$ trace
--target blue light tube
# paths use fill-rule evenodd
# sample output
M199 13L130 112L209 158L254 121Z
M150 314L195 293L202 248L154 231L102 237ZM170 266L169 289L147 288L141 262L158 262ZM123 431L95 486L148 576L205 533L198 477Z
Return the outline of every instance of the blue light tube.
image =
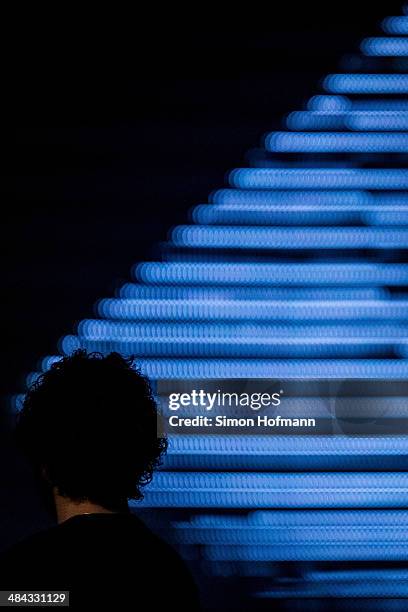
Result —
M392 16L384 19L382 23L382 27L384 32L392 34L408 34L408 17L402 16Z
M100 312L109 318L128 319L172 319L177 320L190 319L194 320L219 319L285 320L342 319L352 318L359 319L406 319L408 315L408 300L389 301L385 300L371 301L334 301L320 302L311 300L286 302L282 300L273 302L265 300L252 301L244 300L223 300L188 302L181 300L118 300L109 298L100 302Z
M401 132L396 133L392 132L356 132L352 133L344 132L272 132L265 137L265 148L271 152L298 153L313 153L317 152L332 153L408 153L408 134Z
M319 544L306 546L302 545L262 546L206 546L203 553L204 558L213 561L333 561L396 561L408 559L408 547L404 544L394 544L387 546L386 542L381 542L376 545L348 544L343 545L339 544L331 545ZM286 584L280 592L280 596L289 596L289 591ZM307 597L314 591L309 588ZM332 583L329 590L333 594L332 587ZM327 592L327 585L325 591Z
M363 40L360 46L361 51L368 56L385 56L404 57L408 56L408 40L404 37L399 38L393 37L371 37Z
M239 226L235 227L225 226L203 226L185 225L174 228L172 235L172 240L175 245L194 248L201 248L270 249L377 249L408 248L408 229L353 227L311 227L295 226L290 228L282 227L257 227Z
M341 287L311 287L307 288L291 287L265 287L259 288L247 286L235 288L229 287L194 286L190 287L168 285L168 286L145 285L130 283L123 284L118 293L119 298L146 299L239 299L246 299L295 300L299 299L322 300L338 299L347 300L368 300L384 298L388 295L385 290L379 287Z
M372 195L364 191L350 190L332 190L328 191L320 190L288 190L262 191L252 190L230 189L225 188L214 191L210 199L211 203L220 205L261 206L272 206L276 205L295 206L359 206L370 203L373 199Z
M323 82L323 86L326 91L330 93L345 94L408 94L408 74L354 74L342 73L328 75Z
M201 263L187 262L145 262L134 267L134 274L138 280L150 283L200 284L205 283L215 285L311 285L370 285L374 284L395 285L408 285L408 264L385 264L361 263L339 264L318 264L310 263L304 264L290 263L276 264L252 263L247 264L219 263L207 263L204 267Z
M246 189L314 189L318 188L327 189L363 189L379 190L408 189L408 169L370 169L364 168L342 169L259 169L240 168L232 171L229 176L231 186Z
M135 322L92 319L84 319L78 325L78 333L82 339L103 340L124 340L128 339L145 340L173 340L177 342L186 340L197 341L210 341L219 340L238 343L242 340L261 339L284 339L293 338L310 339L329 338L338 339L357 338L366 339L387 338L387 340L397 340L407 336L408 328L408 323L404 321L398 323L368 322L363 326L360 321L334 324L326 321L322 324L281 323L263 324L252 322L239 324L210 322L206 323L161 322L157 323L147 322Z

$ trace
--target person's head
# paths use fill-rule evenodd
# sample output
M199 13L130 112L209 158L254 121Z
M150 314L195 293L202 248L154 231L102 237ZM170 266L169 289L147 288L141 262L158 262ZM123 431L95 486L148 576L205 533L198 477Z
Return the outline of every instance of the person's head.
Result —
M130 499L142 499L141 486L149 482L152 474L167 446L167 440L157 436L157 406L152 394L149 382L133 365L133 360L124 358L117 353L106 355L79 350L58 361L34 383L27 393L16 426L17 441L34 466L35 470L45 478L49 486L60 495L78 502L87 500L111 509L119 508Z

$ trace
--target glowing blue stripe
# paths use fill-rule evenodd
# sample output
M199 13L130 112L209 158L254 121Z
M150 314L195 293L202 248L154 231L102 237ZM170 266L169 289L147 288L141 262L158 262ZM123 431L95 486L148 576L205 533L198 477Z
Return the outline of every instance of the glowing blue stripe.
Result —
M352 526L368 526L408 527L408 510L345 509L326 510L322 509L317 512L310 510L260 510L251 512L247 515L237 517L233 515L229 516L223 514L193 515L189 524L199 527L210 527L221 528L229 526L237 526L249 524L277 527L289 527L320 526L338 528Z
M356 111L345 114L344 125L348 128L354 130L408 130L408 112L404 111Z
M358 111L401 111L406 112L408 109L408 100L402 99L374 98L376 99L359 99L353 100L352 109Z
M232 507L250 508L255 507L284 508L318 508L353 507L357 508L372 507L406 507L408 491L408 474L399 472L319 473L266 473L232 473L158 472L152 484L145 488L145 498L141 505L148 507Z
M92 352L103 352L116 351L127 355L136 354L142 354L146 357L188 357L228 357L269 358L351 358L384 357L397 354L406 354L407 348L401 339L395 347L392 341L366 341L358 340L338 342L322 339L317 342L295 340L291 339L267 342L256 342L235 344L222 342L189 342L159 341L155 342L134 340L119 341L99 340L80 340L80 346Z
M291 225L348 224L360 222L360 215L358 210L353 210L351 206L347 206L344 210L322 210L320 206L311 207L289 206L251 206L241 207L237 205L228 206L208 205L200 205L193 208L193 222L207 224L228 224L237 225L241 224L266 225Z
M399 210L383 210L363 213L361 217L365 224L370 225L400 225L398 226L408 225L408 209L403 208Z
M336 299L365 300L385 298L387 294L383 288L358 287L354 288L322 287L297 288L291 287L265 287L261 288L247 287L232 288L228 287L211 287L207 286L197 287L144 285L131 283L125 283L118 292L118 298L157 299L252 299L259 300L264 299L281 300L315 299L322 300Z
M394 34L408 34L408 18L401 16L393 16L384 19L382 23L383 30L387 33Z
M315 152L354 153L362 152L373 153L404 153L408 152L408 134L403 133L392 133L375 132L367 133L321 132L317 134L310 132L274 132L267 135L265 139L265 145L267 149L272 152L302 152L306 153Z
M365 569L361 570L356 568L352 570L332 571L311 571L305 573L305 578L307 581L318 582L341 582L358 581L362 582L367 580L376 581L382 580L387 581L397 581L401 580L406 581L408 580L408 570L404 569L398 569L394 568L388 569Z
M230 184L236 187L246 189L314 189L318 188L329 189L386 189L408 189L408 169L367 169L363 168L343 169L259 169L240 168L232 171L229 176Z
M230 189L220 189L212 193L211 201L213 204L234 206L233 205L242 206L246 205L251 206L279 206L284 205L288 207L293 206L357 206L370 203L373 196L367 192L361 191L340 191L336 190L328 191L324 191L320 190L316 191L282 191L278 190L274 191L265 191Z
M369 248L373 249L408 248L408 229L351 228L345 227L326 228L294 227L290 228L280 227L257 228L220 226L185 226L175 227L172 233L172 240L176 246L207 248L264 249L317 249L321 248L332 249L364 249Z
M408 75L404 74L345 74L333 74L329 75L324 79L323 84L325 90L332 93L349 94L408 94Z
M280 378L293 379L318 378L337 379L341 378L358 379L382 379L399 380L408 377L408 360L398 359L302 359L281 360L267 359L173 359L137 359L137 364L145 374L155 380L164 379L193 379L260 378ZM40 372L29 374L30 378L37 377Z
M309 598L379 598L380 602L374 602L375 607L365 608L371 610L403 610L407 603L397 602L397 606L390 604L390 598L408 598L408 585L404 583L387 583L383 582L368 582L345 584L341 583L315 584L299 583L295 585L289 585L284 583L279 587L253 593L253 597L267 599L281 599L294 598L298 599ZM403 546L394 545L386 546L383 554L379 553L378 560L406 560L407 556L403 551ZM353 546L350 553L352 560L376 560L377 547L372 552L369 547L362 545L361 556ZM315 559L314 554L318 554L317 560L335 560L334 551L328 551L328 555L320 556L318 546L308 549L311 556L307 557L307 550L305 557L291 560L310 560ZM346 560L344 549L342 547L340 560ZM347 603L347 610L351 609Z
M385 130L401 131L408 130L408 115L407 111L379 110L368 110L364 111L344 111L340 113L316 111L297 111L290 114L287 119L287 127L291 130L321 130L334 129L343 130L346 128L359 131L370 130L376 131ZM333 137L338 135L333 133Z
M239 560L244 561L365 561L408 560L408 547L404 544L393 544L389 546L385 542L381 542L376 545L348 544L336 544L331 546L324 544L309 545L265 546L210 546L205 548L203 552L204 557L212 561L216 560L229 561ZM280 597L289 595L287 584L280 593ZM333 585L331 583L329 592L333 593L332 589ZM307 596L311 596L309 591Z
M109 318L130 319L173 319L177 320L190 319L222 319L283 320L292 319L299 320L356 318L357 319L405 319L408 315L408 300L388 301L332 301L328 302L304 301L285 302L281 300L275 302L264 300L256 301L240 300L223 300L188 302L181 300L127 300L105 299L100 301L99 306L100 313Z
M341 112L313 111L296 111L289 114L286 120L287 128L293 130L317 130L340 129L344 129L345 125L345 111Z
M369 339L386 338L392 340L402 339L408 332L408 324L404 321L400 323L376 323L366 322L363 326L360 321L334 324L325 321L324 324L279 323L267 324L251 322L247 323L219 323L215 322L203 323L164 322L152 323L144 320L139 323L135 322L92 319L85 319L78 324L78 332L82 339L128 340L171 340L177 342L185 340L211 342L218 340L225 342L239 343L243 341L259 340L263 341L293 338L321 340L332 338L338 341L356 338ZM334 309L337 305L345 302L334 302ZM378 302L386 305L390 302ZM53 358L46 358L48 363ZM288 305L284 304L285 310Z
M363 53L368 56L408 56L408 41L405 37L400 38L390 37L371 37L363 40L360 47Z
M363 285L372 284L403 285L408 284L408 264L402 264L311 264L268 264L258 263L252 264L208 263L204 266L199 263L184 263L146 262L134 267L135 276L142 281L154 283L159 283L163 282L185 284L194 283L248 285L307 285L311 284L326 285Z
M346 111L351 108L352 104L350 100L344 96L330 95L315 95L308 101L307 108L313 111L338 112Z
M322 544L332 545L337 544L341 545L348 544L352 546L356 544L367 545L376 545L380 542L386 542L389 547L395 543L408 544L408 534L405 528L389 527L379 527L365 528L361 526L355 527L350 526L345 530L336 530L331 527L325 528L321 526L315 527L275 528L255 526L241 526L238 531L236 528L208 529L189 527L176 528L174 535L175 541L188 545L237 545L241 546L254 545L258 546L277 545L289 545L304 546Z
M180 435L171 437L169 444L169 454L207 454L228 455L232 454L247 455L294 455L335 455L346 456L350 454L361 456L370 455L380 455L384 456L395 455L406 455L408 450L408 436L350 436L314 436L310 435L306 437L292 436L268 436L244 435L238 436L216 435L218 436L208 435L193 436ZM404 401L406 406L405 415L408 416L407 398L397 398L402 406ZM388 402L394 398L377 398ZM292 411L288 409L285 414L292 415ZM405 516L408 527L408 510Z

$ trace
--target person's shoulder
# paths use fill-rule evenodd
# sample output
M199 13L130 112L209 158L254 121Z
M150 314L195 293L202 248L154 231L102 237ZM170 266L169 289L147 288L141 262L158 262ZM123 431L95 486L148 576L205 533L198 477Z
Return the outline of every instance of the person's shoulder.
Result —
M19 540L13 545L6 549L0 556L0 563L9 562L13 559L25 558L31 554L34 554L38 551L44 551L44 548L52 545L58 534L58 530L56 526L54 526L43 530L29 534Z

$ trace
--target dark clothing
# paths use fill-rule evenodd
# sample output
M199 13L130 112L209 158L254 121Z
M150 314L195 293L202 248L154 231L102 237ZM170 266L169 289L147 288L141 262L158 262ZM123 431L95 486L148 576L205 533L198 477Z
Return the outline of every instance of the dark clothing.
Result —
M137 610L176 609L194 611L199 609L196 588L190 575L182 560L174 550L151 532L139 519L130 514L91 514L76 516L49 530L31 536L8 551L0 560L0 590L70 590L70 607L90 609L94 606L100 606L110 610Z

